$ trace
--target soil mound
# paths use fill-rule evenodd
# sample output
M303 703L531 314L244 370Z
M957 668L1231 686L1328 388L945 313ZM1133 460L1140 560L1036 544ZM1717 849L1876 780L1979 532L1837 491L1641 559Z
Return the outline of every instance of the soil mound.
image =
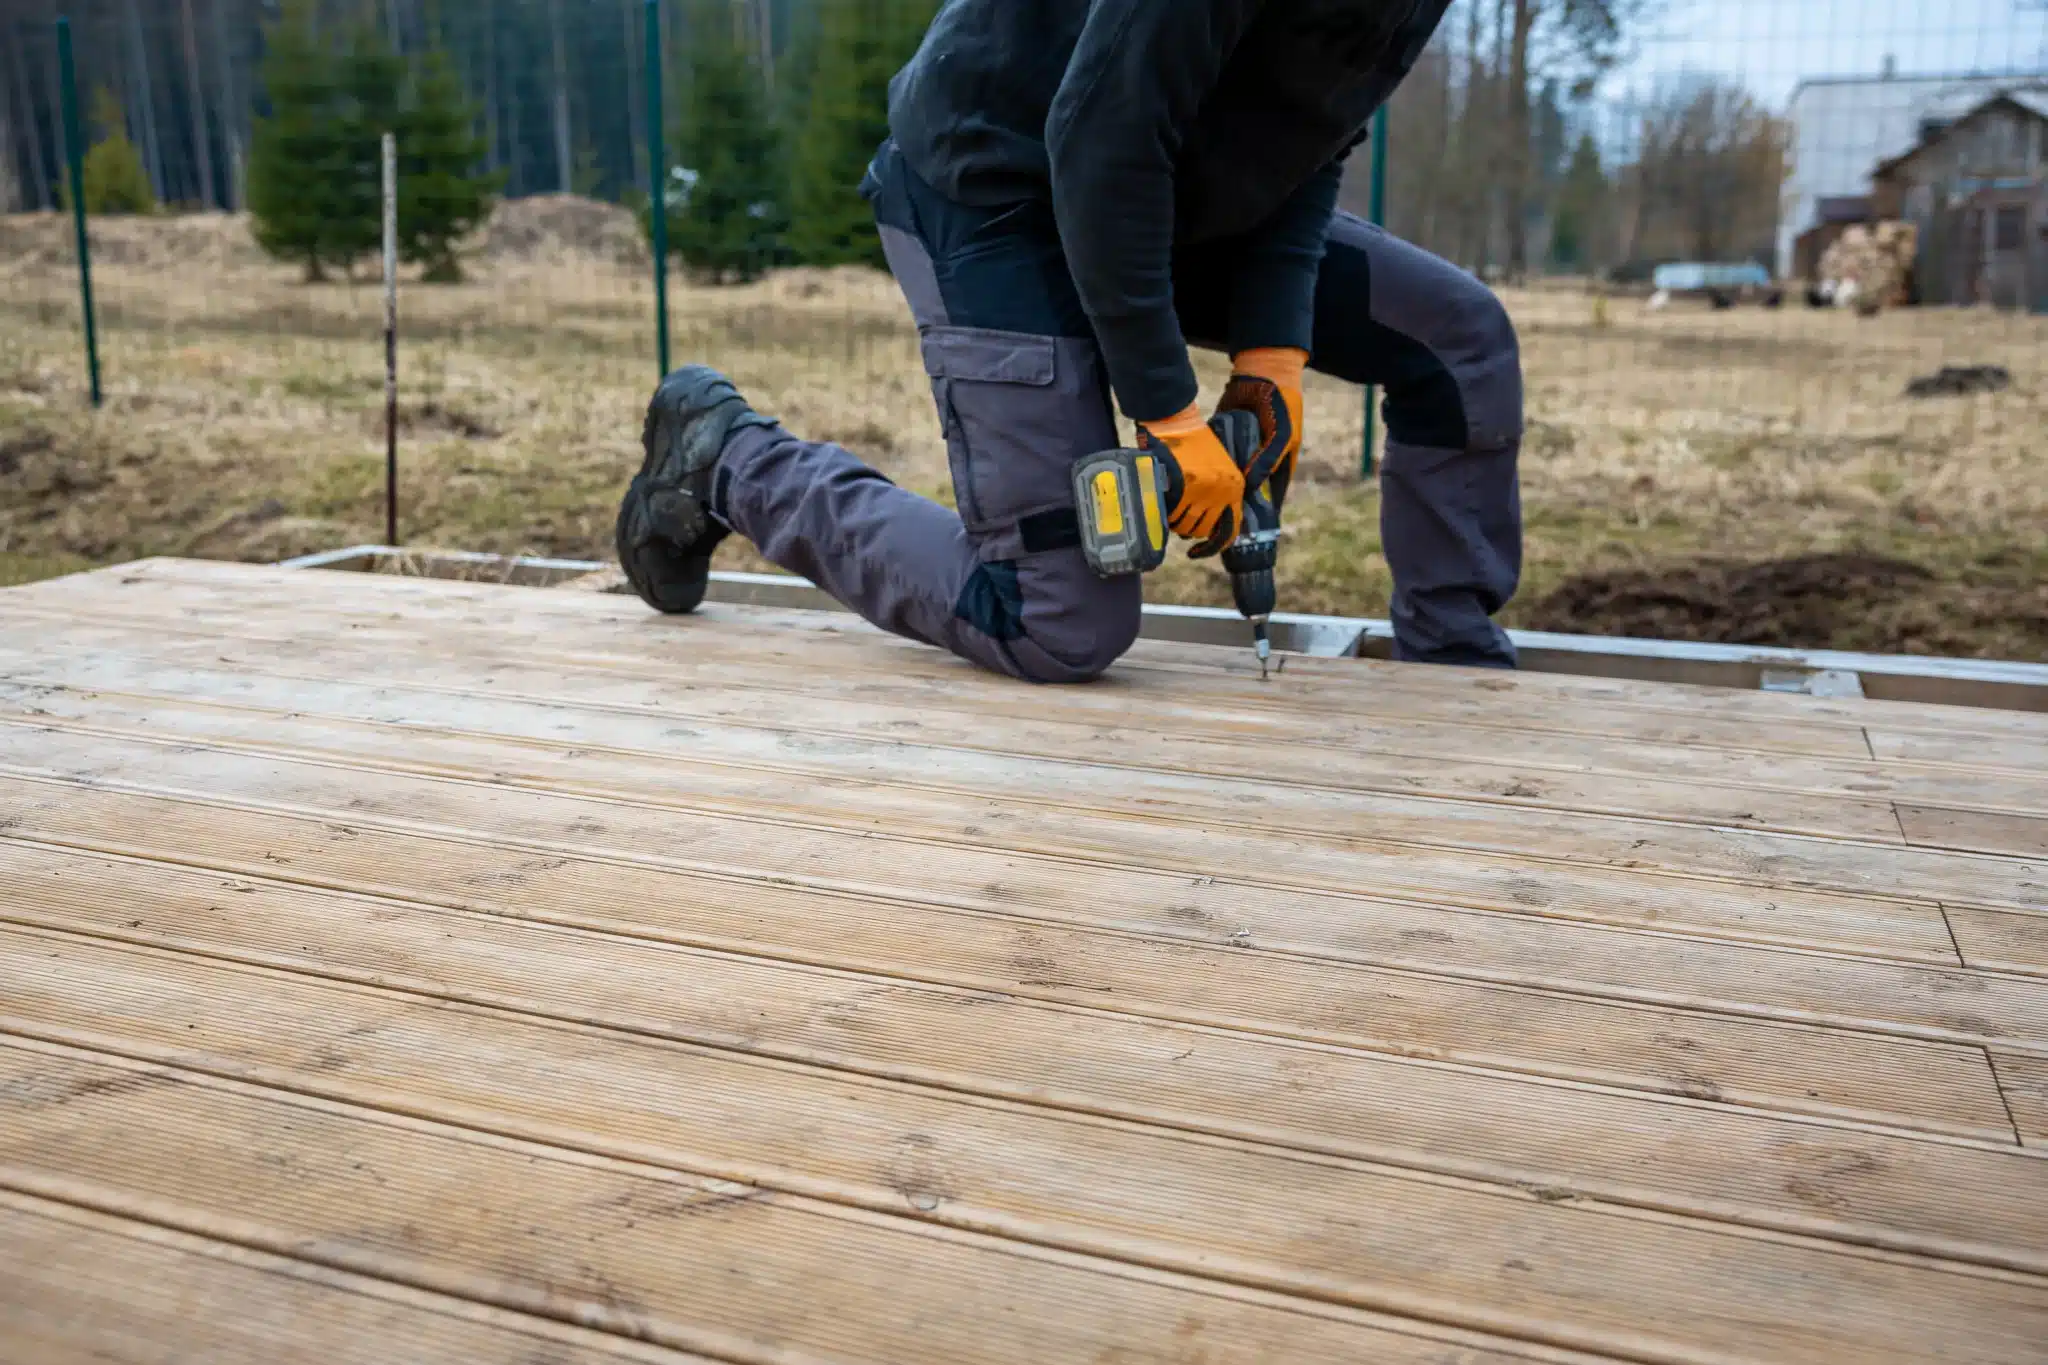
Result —
M474 240L473 250L480 259L495 264L523 264L592 259L622 266L647 265L652 259L634 215L623 207L575 195L553 194L502 201Z
M2001 655L2036 659L2048 653L2048 586L2021 576L1945 581L1917 564L1873 555L1836 553L1755 562L1714 560L1587 574L1569 580L1533 605L1524 623L1539 630L1719 643L1966 656L1982 653L1987 629L2003 637Z
M1910 381L1905 390L1906 396L1916 398L1944 396L1963 396L1979 393L1993 393L2002 391L2011 385L2011 376L2009 370L1997 365L1975 365L1971 366L1945 366L1936 372Z

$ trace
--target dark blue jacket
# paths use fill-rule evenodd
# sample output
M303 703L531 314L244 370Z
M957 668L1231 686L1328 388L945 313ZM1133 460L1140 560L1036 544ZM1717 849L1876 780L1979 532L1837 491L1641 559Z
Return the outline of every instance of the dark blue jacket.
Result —
M1315 279L1345 157L1361 138L1371 117L1411 68L1447 9L1449 0L946 0L918 52L891 84L890 125L912 169L946 196L976 206L1049 198L1075 283L1098 336L1120 405L1133 420L1163 419L1193 402L1198 388L1170 295L1174 244L1236 238L1241 247L1230 342L1234 350L1256 345L1309 347Z

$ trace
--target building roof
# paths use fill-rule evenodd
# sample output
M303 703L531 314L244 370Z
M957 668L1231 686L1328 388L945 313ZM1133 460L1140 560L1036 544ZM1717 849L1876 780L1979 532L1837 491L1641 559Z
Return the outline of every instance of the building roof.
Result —
M1924 119L1956 120L2004 90L2048 82L2048 72L2031 75L1842 78L1804 82L1794 91L1788 113L1794 128L1792 173L1787 188L1787 204L1800 204L1810 216L1813 199L1868 194L1874 167L1911 150L1920 142ZM1804 214L1797 227L1807 226Z
M2048 88L2001 90L1977 102L1953 118L1943 118L1939 131L1923 136L1912 146L1899 153L1880 162L1873 170L1873 177L1884 176L1919 154L1943 141L1951 131L1988 110L1999 105L2011 105L2036 118L2048 122Z

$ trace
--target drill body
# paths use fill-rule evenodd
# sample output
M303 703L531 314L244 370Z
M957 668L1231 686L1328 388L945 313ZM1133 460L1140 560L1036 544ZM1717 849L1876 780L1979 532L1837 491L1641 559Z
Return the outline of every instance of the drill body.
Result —
M1072 468L1082 547L1094 571L1103 577L1148 572L1163 563L1166 550L1165 511L1180 502L1180 473L1163 444L1146 450L1117 449L1086 457ZM1267 625L1277 603L1276 568L1281 516L1267 488L1248 488L1236 536L1219 554L1231 582L1234 606L1251 625L1263 677L1271 654ZM1209 424L1240 469L1248 469L1262 450L1258 420L1250 413L1233 411L1218 414Z

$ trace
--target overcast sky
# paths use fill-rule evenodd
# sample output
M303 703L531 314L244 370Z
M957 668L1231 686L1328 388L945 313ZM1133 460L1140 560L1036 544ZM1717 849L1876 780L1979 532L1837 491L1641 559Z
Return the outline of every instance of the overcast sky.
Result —
M1895 57L1899 74L2048 72L2048 0L1668 0L1663 18L1647 31L1636 60L1612 76L1603 88L1613 96L1642 90L1660 79L1688 70L1708 70L1742 77L1756 94L1780 109L1803 77L1877 75L1888 55Z

